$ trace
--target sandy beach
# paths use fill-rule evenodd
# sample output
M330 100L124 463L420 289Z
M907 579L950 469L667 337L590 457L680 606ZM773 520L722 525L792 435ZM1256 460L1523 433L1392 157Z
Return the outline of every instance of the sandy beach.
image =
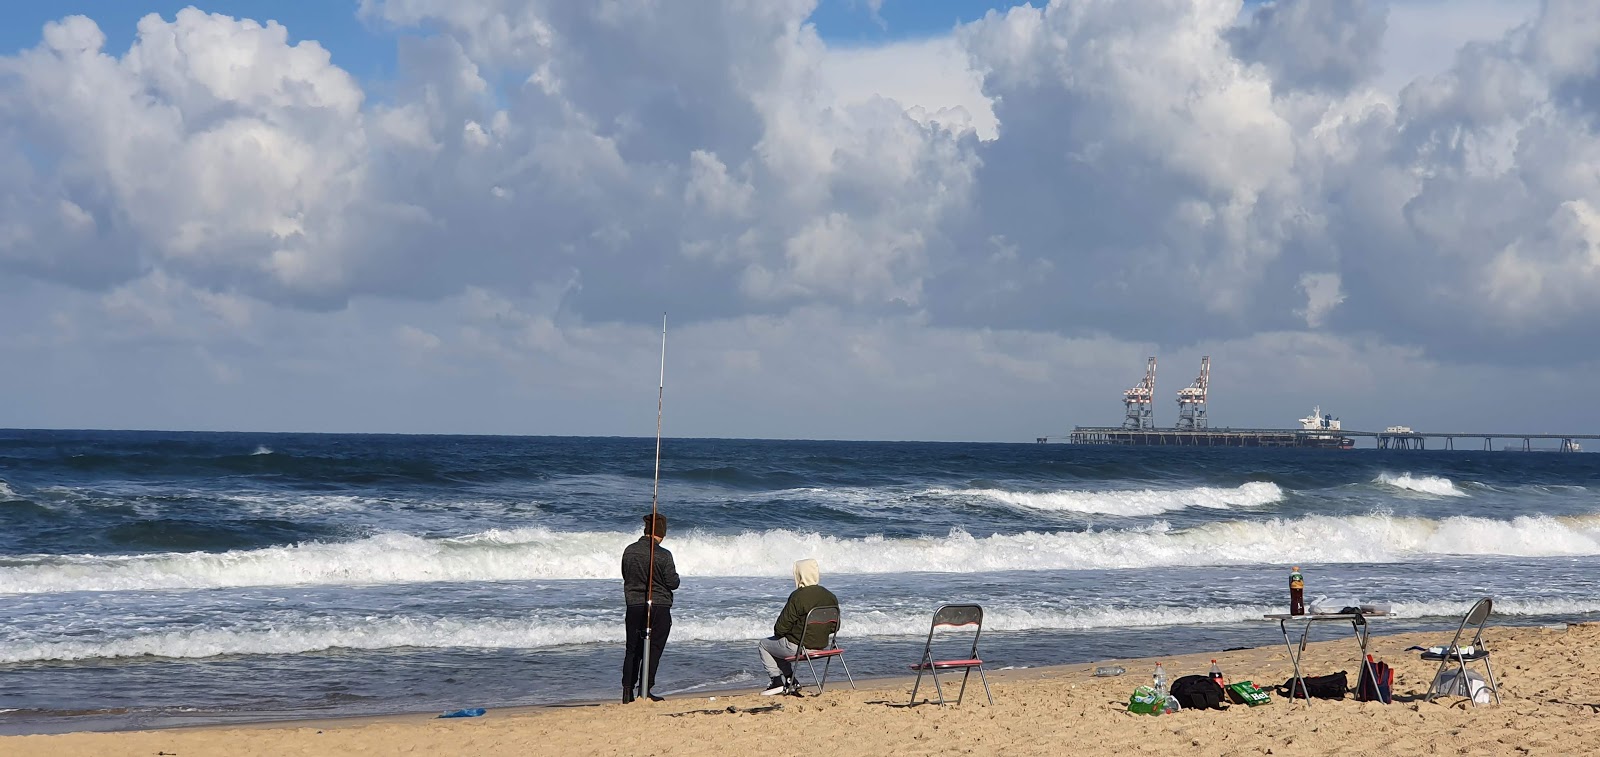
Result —
M1124 706L1134 686L1147 682L1153 660L1129 660L991 673L996 705L986 706L975 680L962 707L907 706L909 679L863 681L858 689L830 687L822 696L764 698L751 692L672 699L664 702L492 710L482 718L446 720L420 715L130 732L0 738L0 754L21 756L212 755L522 754L671 755L754 754L801 750L804 745L862 755L978 754L1050 754L1201 753L1225 755L1402 754L1577 754L1600 745L1600 695L1596 695L1594 647L1600 646L1600 623L1558 627L1492 627L1489 634L1504 704L1472 708L1461 698L1421 702L1437 664L1420 661L1406 646L1444 643L1439 633L1374 636L1371 651L1396 669L1394 704L1318 700L1311 707L1281 699L1255 709L1236 705L1225 711L1188 711L1157 717L1129 715ZM1283 682L1291 668L1281 646L1163 658L1170 676L1205 672L1214 657L1233 681L1251 679L1264 686ZM1358 662L1355 642L1329 625L1305 652L1307 674L1346 670L1354 684ZM1095 679L1090 672L1100 664L1122 664L1127 675ZM751 713L742 710L773 705L781 708ZM1263 625L1263 639L1276 632Z

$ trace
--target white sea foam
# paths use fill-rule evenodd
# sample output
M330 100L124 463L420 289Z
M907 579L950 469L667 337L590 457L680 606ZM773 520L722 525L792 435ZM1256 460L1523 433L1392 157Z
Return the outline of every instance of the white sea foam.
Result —
M266 455L275 453L272 449L264 445L258 445L251 454L254 455Z
M1259 507L1282 500L1284 496L1282 489L1272 482L1250 482L1234 488L1200 487L1168 490L1152 489L1092 491L1086 490L1070 490L1035 492L1025 492L996 489L933 489L927 493L934 496L979 497L1026 510L1057 511L1126 516L1147 516L1193 507L1224 509L1235 507Z
M225 655L288 655L339 649L447 648L522 649L596 643L616 644L623 640L623 627L619 621L569 621L501 618L481 619L392 616L333 621L318 620L279 622L266 627L232 628L194 628L108 639L28 640L0 642L0 663L142 657L201 658ZM1165 607L1031 610L1015 607L986 607L985 631L1085 630L1251 622L1280 607L1234 605L1200 608ZM675 641L735 641L759 638L770 630L770 616L752 614L721 617L679 617L673 623L672 636ZM918 636L927 633L928 615L875 612L846 613L843 631L846 637ZM1502 616L1573 615L1600 612L1600 600L1550 599L1496 602L1495 613ZM1393 614L1400 618L1459 617L1467 611L1470 602L1396 603Z
M0 501L7 501L21 499L14 490L10 488L9 484L4 480L0 480Z
M1215 522L1183 530L1160 525L1128 530L1033 532L976 537L958 529L939 537L845 539L808 532L777 530L730 535L688 533L668 541L681 573L692 576L786 576L796 555L817 557L833 573L975 572L1280 563L1401 562L1441 555L1548 556L1600 555L1600 516L1428 519L1373 515ZM616 555L635 535L617 532L561 532L538 528L487 531L463 537L433 539L390 533L345 543L313 543L218 553L167 553L138 555L10 556L0 566L0 594L81 591L154 590L285 585L387 584L446 581L616 578Z
M448 648L540 648L564 645L623 642L623 625L617 621L569 621L522 619L420 618L393 616L344 621L314 621L275 623L265 628L195 628L110 639L37 640L0 643L0 663L151 656L174 658L199 658L226 655L295 654L333 649ZM1205 608L1167 608L1055 611L986 608L985 630L1083 629L1234 622L1261 617L1267 608L1241 606ZM676 641L733 641L759 638L770 632L771 616L752 614L709 618L676 617L671 636ZM851 638L878 636L913 636L928 633L928 615L875 612L846 613L844 626Z
M1458 497L1466 497L1466 493L1462 491L1448 478L1427 475L1415 476L1408 472L1398 475L1383 472L1373 481L1398 489L1437 496Z

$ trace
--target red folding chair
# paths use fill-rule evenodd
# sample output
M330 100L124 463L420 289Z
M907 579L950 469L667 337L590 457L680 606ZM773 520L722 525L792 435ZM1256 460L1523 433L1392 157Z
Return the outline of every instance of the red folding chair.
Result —
M819 696L824 689L831 661L835 657L839 658L852 688L855 688L844 654L845 650L837 646L836 639L840 623L840 612L838 606L822 606L814 608L808 612L805 622L805 627L808 631L815 626L825 626L827 631L827 640L823 647L816 649L805 648L804 643L806 634L802 633L802 642L800 650L795 654L784 659L792 664L804 660L809 667ZM818 676L814 666L814 659L825 659L825 665L821 677Z
M963 669L964 673L956 704L961 704L970 674L974 668L978 670L989 704L994 704L984 673L983 662L977 653L983 620L983 611L980 605L943 605L934 613L921 661L911 668L917 672L917 678L912 691L910 704L914 706L921 678L924 672L932 676L940 704L946 704L937 674L941 670ZM964 630L969 628L973 631L972 644L967 657L960 659L935 660L932 647L935 633L941 629L959 629Z

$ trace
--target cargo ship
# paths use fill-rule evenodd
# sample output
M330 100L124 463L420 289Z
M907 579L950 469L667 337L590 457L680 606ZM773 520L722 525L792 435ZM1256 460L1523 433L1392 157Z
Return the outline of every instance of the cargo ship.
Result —
M1354 439L1343 434L1340 420L1316 406L1310 415L1298 420L1299 428L1272 429L1230 428L1212 428L1209 424L1207 408L1210 362L1208 356L1202 358L1200 374L1191 384L1178 392L1179 415L1177 425L1169 428L1156 428L1153 417L1156 358L1149 358L1144 379L1137 385L1124 391L1125 419L1121 427L1075 427L1070 436L1071 443L1098 445L1239 447L1286 447L1332 449L1350 449L1354 447ZM1040 437L1037 441L1046 442L1049 437Z

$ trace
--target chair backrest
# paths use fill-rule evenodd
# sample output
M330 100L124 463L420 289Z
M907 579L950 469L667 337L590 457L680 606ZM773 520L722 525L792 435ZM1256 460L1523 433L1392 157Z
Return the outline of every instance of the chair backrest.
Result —
M924 660L931 659L933 638L936 631L942 628L951 629L972 627L973 637L970 655L976 659L983 621L983 608L978 604L948 604L940 607L934 612L924 652Z
M836 645L836 638L840 624L840 609L836 606L820 606L814 608L807 613L805 624L806 632L816 626L826 626L827 640L823 647L807 647L813 649L833 649ZM807 634L803 633L801 640L803 645Z
M1484 597L1474 603L1463 618L1461 623L1447 650L1456 650L1466 627L1476 627L1472 643L1473 648L1483 648L1482 636L1489 617L1492 611L1492 598Z

